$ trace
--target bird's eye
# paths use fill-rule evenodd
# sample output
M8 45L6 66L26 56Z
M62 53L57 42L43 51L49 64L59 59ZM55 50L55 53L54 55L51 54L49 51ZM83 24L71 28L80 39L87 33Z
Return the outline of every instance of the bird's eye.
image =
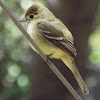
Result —
M34 17L34 15L30 15L30 18L33 19Z

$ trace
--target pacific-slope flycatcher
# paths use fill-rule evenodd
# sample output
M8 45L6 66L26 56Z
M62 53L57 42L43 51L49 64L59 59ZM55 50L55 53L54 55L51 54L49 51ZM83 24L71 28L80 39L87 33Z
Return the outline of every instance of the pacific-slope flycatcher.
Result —
M33 4L26 12L24 20L20 21L21 22L25 22L27 26L27 31L33 39L38 45L41 49L46 55L50 55L50 59L51 58L61 59L65 64L72 72L78 83L83 93L88 94L89 92L89 91L84 82L75 64L74 59L74 58L77 54L76 50L73 45L73 37L71 33L65 25L58 19L54 16L52 12L42 5L40 4ZM37 53L37 50L31 45L34 51L35 50Z

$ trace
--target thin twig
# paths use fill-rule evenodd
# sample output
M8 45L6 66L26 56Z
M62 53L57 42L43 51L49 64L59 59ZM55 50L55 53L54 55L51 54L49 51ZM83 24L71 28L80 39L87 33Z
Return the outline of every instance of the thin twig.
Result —
M22 26L12 14L10 10L9 12L9 10L1 0L0 1L0 5L2 8L12 20L18 28L23 34L27 39L35 48L39 53L40 55L44 60L45 62L47 59L47 57L43 52L33 40L28 34L24 28ZM69 83L59 71L55 66L49 59L47 63L49 66L57 76L62 82L66 87L67 89L68 87L68 89L72 94L75 98L77 100L82 100L82 99L73 88Z

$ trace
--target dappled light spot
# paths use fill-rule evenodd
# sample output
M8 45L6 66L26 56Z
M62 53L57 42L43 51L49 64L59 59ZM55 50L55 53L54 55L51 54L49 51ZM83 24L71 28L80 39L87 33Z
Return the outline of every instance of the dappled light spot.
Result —
M17 82L18 86L22 88L28 85L29 81L28 77L27 76L23 74L24 75L20 75L17 80Z
M92 63L96 64L100 62L100 53L92 52L91 54L90 52L89 59Z
M9 66L8 69L8 75L12 77L16 77L20 74L21 70L21 67L16 64Z

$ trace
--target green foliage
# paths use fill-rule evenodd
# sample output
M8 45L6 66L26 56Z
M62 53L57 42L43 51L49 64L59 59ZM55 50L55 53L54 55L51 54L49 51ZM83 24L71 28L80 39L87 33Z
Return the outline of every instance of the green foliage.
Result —
M95 52L91 52L93 53L90 53L89 59L92 63L96 64L100 62L100 53Z
M0 89L0 93L2 93L2 96L0 96L0 100L29 100L29 96L31 84L30 79L29 73L30 69L29 68L32 56L32 52L30 52L30 47L27 40L25 38L22 34L10 19L0 7L0 87L3 87ZM17 17L18 20L22 19L27 8L28 7L33 4L31 3L33 2L40 1L46 4L45 1L47 0L29 0L31 1L25 0L2 0L9 8L13 14Z
M89 59L91 63L96 64L94 65L100 66L100 5L99 8L96 14L98 14L96 16L96 20L94 24L95 28L94 32L93 32L89 38L89 44L91 52L90 51ZM96 27L95 25L96 23ZM99 67L99 68L100 68L100 67Z
M91 35L89 39L89 43L92 49L92 50L100 52L100 26L97 26L97 27L93 33Z
M89 39L89 43L91 50L91 52L89 56L89 60L93 63L96 64L100 64L99 61L100 63L100 27L99 25L90 37Z

